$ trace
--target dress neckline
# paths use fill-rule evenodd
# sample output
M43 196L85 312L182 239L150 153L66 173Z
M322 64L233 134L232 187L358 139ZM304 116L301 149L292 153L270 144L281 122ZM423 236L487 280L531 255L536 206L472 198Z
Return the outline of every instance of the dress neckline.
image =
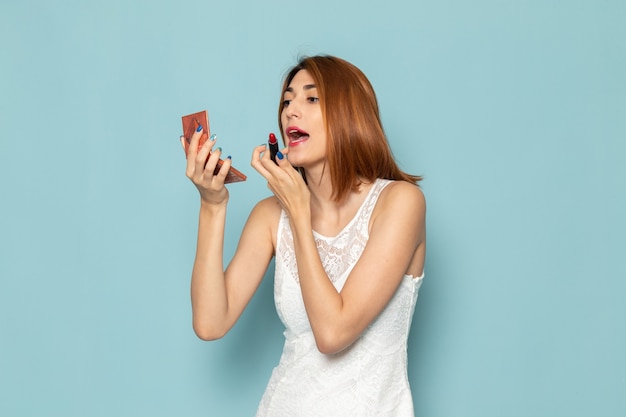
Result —
M379 188L383 184L386 182L380 179L376 179L370 188L365 198L358 209L354 215L346 225L334 236L329 236L322 234L318 232L314 229L312 229L313 234L316 239L327 241L331 241L336 239L346 232L361 214L364 208L374 195L374 191Z

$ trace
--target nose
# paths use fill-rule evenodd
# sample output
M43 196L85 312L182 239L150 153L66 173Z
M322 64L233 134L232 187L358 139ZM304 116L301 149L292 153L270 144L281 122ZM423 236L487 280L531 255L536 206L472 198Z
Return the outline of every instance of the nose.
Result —
M285 113L288 118L295 118L293 117L299 118L301 115L301 111L299 106L296 101L297 100L292 100L286 108L286 112Z

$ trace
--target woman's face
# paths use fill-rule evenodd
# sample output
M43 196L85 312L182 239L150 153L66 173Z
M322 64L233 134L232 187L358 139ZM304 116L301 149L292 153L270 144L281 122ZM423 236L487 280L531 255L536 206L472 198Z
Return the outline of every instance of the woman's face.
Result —
M288 159L292 165L305 168L311 168L316 164L323 163L326 156L326 132L316 86L314 81L308 71L300 70L295 75L284 94L283 99L283 109L281 115L281 120L284 131L283 135L289 148Z

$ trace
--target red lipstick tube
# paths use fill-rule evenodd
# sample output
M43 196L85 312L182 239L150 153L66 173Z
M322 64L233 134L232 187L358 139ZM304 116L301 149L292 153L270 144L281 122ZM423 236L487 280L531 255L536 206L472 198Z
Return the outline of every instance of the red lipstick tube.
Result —
M271 160L275 162L276 164L276 155L279 150L279 149L276 137L274 133L270 133L269 135L269 139L268 143L269 143L270 156Z

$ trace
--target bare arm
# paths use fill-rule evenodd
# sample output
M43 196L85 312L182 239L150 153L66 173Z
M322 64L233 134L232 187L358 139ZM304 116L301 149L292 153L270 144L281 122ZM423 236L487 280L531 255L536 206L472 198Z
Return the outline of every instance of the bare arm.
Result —
M396 182L390 185L381 193L370 223L370 237L362 255L350 274L341 292L337 291L325 272L317 250L312 230L309 196L301 179L285 158L275 166L266 155L256 154L252 165L268 179L268 184L290 216L300 283L305 306L318 348L322 353L336 353L350 345L384 308L393 295L407 272L422 273L425 242L425 202L422 192L414 185L404 182Z
M223 252L224 232L228 194L223 182L230 167L230 159L225 160L217 175L212 175L220 155L220 150L213 151L207 162L208 154L215 142L209 140L200 150L196 150L201 132L196 132L192 137L187 156L187 175L199 190L201 198L196 254L191 281L191 294L194 332L203 340L212 340L222 337L234 324L258 287L273 254L272 220L278 216L274 214L276 204L266 200L258 204L252 212L245 226L236 252L227 270L223 269ZM181 138L181 142L185 148L185 141Z
M213 340L223 337L237 321L258 287L263 277L274 252L273 229L281 210L274 198L261 201L252 211L245 225L235 254L224 272L222 264L225 209L201 206L197 251L192 276L191 290L194 332L203 340Z
M336 353L353 343L373 320L380 314L395 292L416 256L423 256L425 203L421 191L413 185L403 182L398 182L388 186L380 197L371 222L370 237L360 258L348 277L342 290L339 294L325 273L315 246L309 223L296 215L292 223L297 263L304 301L319 350L325 353Z

